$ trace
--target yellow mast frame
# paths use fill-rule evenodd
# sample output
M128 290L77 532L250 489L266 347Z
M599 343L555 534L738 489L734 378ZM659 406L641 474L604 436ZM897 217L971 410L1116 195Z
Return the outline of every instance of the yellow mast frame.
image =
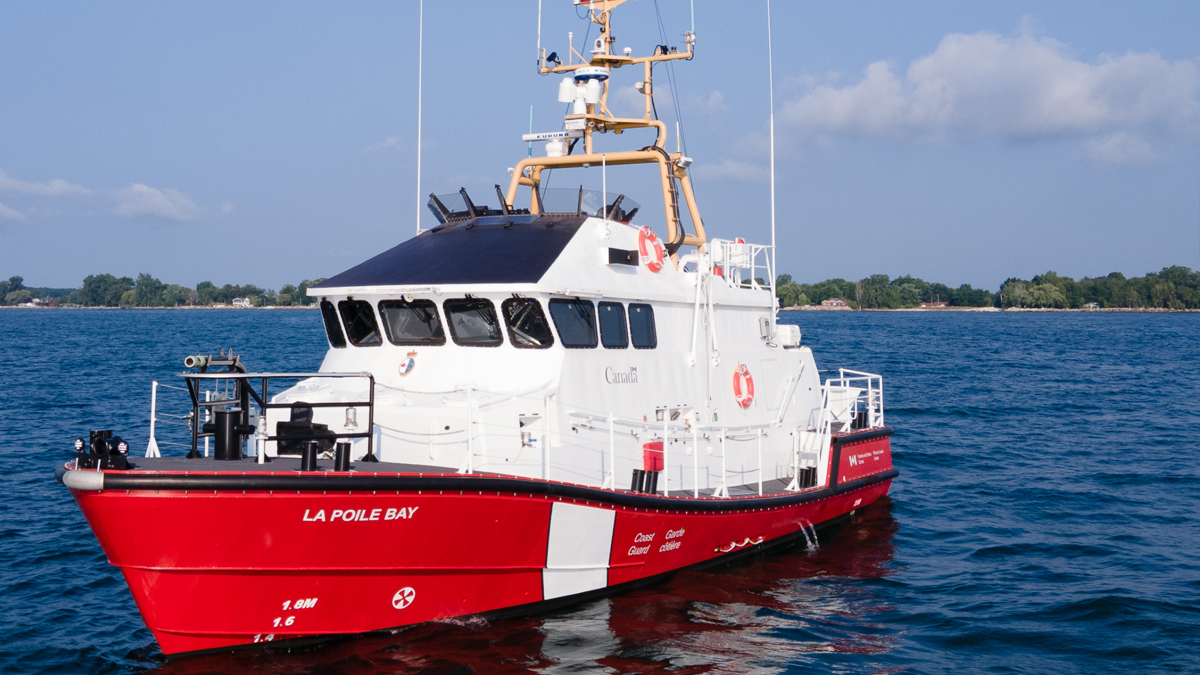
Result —
M569 48L568 63L547 67L544 48L539 55L539 74L568 73L585 67L596 66L612 69L641 64L644 72L641 90L645 100L644 118L616 118L606 106L610 80L604 80L599 104L587 104L587 113L566 115L566 120L581 120L583 125L584 154L555 157L531 157L520 161L514 169L506 197L508 204L513 205L519 185L525 185L536 191L540 188L541 172L546 169L596 166L603 163L609 165L658 164L663 194L667 228L667 241L676 251L681 245L703 246L706 242L706 235L682 152L671 153L666 150L667 128L663 122L653 119L652 96L652 65L661 61L690 60L693 56L694 36L689 32L686 39L687 51L679 52L672 48L665 52L656 49L651 56L635 58L630 56L611 54L611 46L615 41L611 31L611 11L627 0L594 0L588 2L591 21L600 26L600 36L596 41L603 40L603 52L596 52L586 61L573 47ZM592 145L595 132L621 134L628 129L653 128L657 131L654 144L638 150L596 154ZM686 234L678 215L677 197L671 182L672 178L679 181L695 234ZM538 214L538 200L531 191L530 213ZM670 256L677 265L677 252ZM574 57L579 57L579 63L572 63Z

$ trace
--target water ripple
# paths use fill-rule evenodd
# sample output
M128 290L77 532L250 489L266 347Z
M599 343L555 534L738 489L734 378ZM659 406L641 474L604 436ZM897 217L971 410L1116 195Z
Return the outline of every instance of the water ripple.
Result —
M364 673L525 673L547 671L626 673L1070 673L1195 672L1200 639L1200 581L1195 546L1200 540L1200 320L1196 315L1096 315L856 313L785 313L783 321L799 323L822 368L852 367L884 374L896 462L902 473L891 495L838 530L823 532L818 550L794 549L727 568L678 574L660 585L541 616L493 622L447 621L293 652L252 652L164 662L118 571L109 566L69 494L51 479L52 466L88 428L118 428L134 447L143 446L150 379L171 382L181 354L234 345L254 369L309 370L319 366L324 338L315 312L0 311L0 360L6 369L0 393L0 489L0 634L0 671L16 673ZM164 389L161 406L184 408L184 394Z

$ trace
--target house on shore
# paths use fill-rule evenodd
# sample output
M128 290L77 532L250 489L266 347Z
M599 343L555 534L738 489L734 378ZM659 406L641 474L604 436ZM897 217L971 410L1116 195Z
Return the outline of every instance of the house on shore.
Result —
M849 306L843 299L837 298L831 298L821 302L821 306L827 308L845 308Z
M253 307L253 303L251 299L252 298L242 297L232 299L232 306L235 308L249 308Z

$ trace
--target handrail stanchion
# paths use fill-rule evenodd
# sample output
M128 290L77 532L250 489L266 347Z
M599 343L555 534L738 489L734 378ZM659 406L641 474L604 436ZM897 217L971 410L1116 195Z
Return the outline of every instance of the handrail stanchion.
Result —
M802 437L800 432L792 432L792 473L793 479L787 488L788 490L797 491L801 489L799 477L799 455L802 448Z
M205 458L209 457L210 437L205 435L204 442L204 456ZM204 424L212 420L212 410L210 406L205 406ZM211 401L212 390L205 390L205 402L207 403Z
M728 497L726 457L726 434L724 430L721 430L721 471L722 469L721 481L718 492L715 496L720 497Z
M609 475L601 489L607 488L615 490L615 418L614 413L609 412L609 440L610 449Z
M260 415L258 422L256 433L256 456L258 465L264 464L266 460L266 435L267 423L265 411L262 412L265 414Z
M699 445L698 441L699 435L699 414L696 418L696 423L693 427L693 446L692 450L694 459L693 466L693 496L698 499L698 467Z
M465 473L470 474L473 472L473 402L472 396L473 387L467 387L467 449L466 468Z
M669 496L669 482L670 478L669 473L668 453L669 437L670 409L664 407L663 448L662 452L663 460L663 474L664 478L663 491L663 496Z
M375 429L374 420L375 386L375 379L373 374L368 374L369 380L369 396L367 437L368 455L372 456L376 456L374 452L374 443ZM264 382L264 401L266 392L265 387L265 379ZM380 437L382 437L382 431L380 431Z
M762 453L763 430L758 428L757 439L758 469L758 495L763 496L763 476Z
M542 445L542 458L543 480L549 480L550 476L550 467L549 454L550 448L549 433L550 435L549 395L544 398L544 408L543 413L544 425L544 429Z
M882 382L882 376L879 380L878 401L878 408L877 427L881 427L885 426L884 419L883 389Z
M150 422L149 439L145 457L161 457L155 435L157 390L159 383L156 381L152 381L152 397L150 413Z

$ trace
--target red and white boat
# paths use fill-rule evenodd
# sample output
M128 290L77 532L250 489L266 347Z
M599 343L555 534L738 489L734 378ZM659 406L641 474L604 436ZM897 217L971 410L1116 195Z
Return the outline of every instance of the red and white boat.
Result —
M690 158L666 150L667 127L653 115L651 64L692 58L693 34L687 33L685 50L660 45L648 56L614 53L610 13L622 0L585 3L601 32L585 60L572 49L565 63L539 48L540 73L563 73L558 100L572 104L562 131L528 137L546 143L546 155L519 162L497 208L476 205L466 192L429 199L439 225L315 287L330 347L317 373L249 373L234 354L188 357L184 376L193 404L192 452L186 457L161 457L152 431L147 457L132 457L112 432L97 432L56 475L71 491L112 564L120 568L146 623L167 655L351 635L454 617L524 613L619 591L681 570L808 538L887 493L894 476L879 375L845 370L823 381L797 326L777 324L772 247L707 237L689 178ZM639 209L630 199L603 191L542 189L543 170L640 163L659 166L666 237L633 222ZM608 78L621 67L637 67L647 104L644 118L615 118L607 108ZM638 150L600 150L601 133L647 134ZM514 205L528 188L528 209Z

